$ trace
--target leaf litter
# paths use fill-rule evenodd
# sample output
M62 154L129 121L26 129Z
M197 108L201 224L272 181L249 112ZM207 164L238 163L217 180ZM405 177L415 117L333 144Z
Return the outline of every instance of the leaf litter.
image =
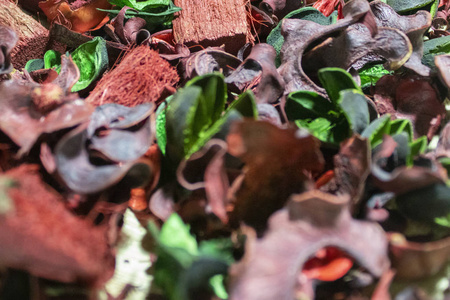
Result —
M321 0L317 1L264 0L244 1L238 8L235 0L212 0L210 7L188 0L106 1L0 1L0 17L0 299L231 299L447 299L450 295L450 184L449 75L449 1L416 0L412 1Z

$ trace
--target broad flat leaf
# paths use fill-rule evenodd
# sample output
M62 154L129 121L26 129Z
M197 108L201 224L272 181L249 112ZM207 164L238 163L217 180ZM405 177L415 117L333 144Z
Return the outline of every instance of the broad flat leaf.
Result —
M410 11L416 10L425 6L433 2L435 0L387 0L386 3L392 7L396 12L400 13L404 13Z
M319 70L318 75L321 82L332 102L337 103L339 98L340 92L347 89L354 89L362 93L361 89L355 82L350 74L344 70L340 68L324 68Z
M340 92L339 94L340 98L339 98L338 102L345 115L346 116L350 126L350 129L355 133L361 134L364 130L369 124L370 120L369 112L366 98L360 91L352 89L348 89Z
M258 114L257 108L255 102L255 97L252 91L248 90L238 96L240 97L231 103L230 108L235 110L240 113L243 117L255 118L259 115Z
M361 133L362 137L367 137L370 141L372 149L373 148L382 142L384 134L386 134L390 129L390 115L386 114L377 119L370 123L368 127Z
M76 49L71 55L73 60L78 67L80 71L80 77L78 81L72 88L72 92L76 92L82 90L86 88L105 71L108 66L108 55L106 47L106 41L99 37L95 37L94 39L88 42L83 44Z
M423 47L423 54L422 63L432 68L436 67L435 66L434 57L438 55L449 54L450 52L450 36L445 36L433 39L424 42Z
M163 246L185 249L188 253L192 255L196 255L199 253L196 239L190 234L189 228L182 220L178 214L172 214L169 218L163 225L159 234L159 241Z
M288 19L300 19L312 21L322 25L329 25L334 23L337 19L337 11L328 17L326 17L320 12L316 9L311 7L304 7L297 10L290 12L283 18ZM275 48L277 55L275 62L278 67L282 63L279 56L282 46L284 42L284 38L281 33L281 29L282 21L280 21L276 27L271 31L267 38L267 43L271 45Z
M320 117L327 117L333 120L337 120L339 116L338 108L332 103L323 97L314 92L308 91L297 91L289 94L286 101L285 110L287 116L290 121L294 121L300 119L306 119Z

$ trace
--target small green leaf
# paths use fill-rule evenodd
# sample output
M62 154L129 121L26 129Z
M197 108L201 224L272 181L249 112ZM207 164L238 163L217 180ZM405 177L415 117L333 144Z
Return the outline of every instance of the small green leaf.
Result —
M168 104L172 98L172 96L169 96L166 100L166 102L161 103L159 107L157 109L155 113L156 115L155 125L156 129L156 137L157 143L163 155L165 155L166 151L167 140L166 129L166 107L168 107Z
M356 90L352 90L344 90L339 93L340 97L338 101L341 107L345 114L350 125L350 129L354 132L360 134L366 129L369 124L370 119L367 101L364 95L360 92Z
M404 132L407 134L409 143L410 142L412 142L414 134L413 133L412 125L410 121L411 120L403 119L398 119L390 121L390 126L389 133L387 134L391 135L400 134L398 133Z
M213 289L216 296L220 298L221 299L228 299L228 294L225 288L225 284L224 282L225 278L224 275L216 275L212 277L211 277L209 281L209 282Z
M344 70L340 68L321 68L318 73L319 79L322 85L325 89L330 98L333 103L337 103L339 96L340 91L348 89L354 89L360 92L362 92L360 87L355 82L350 74Z
M179 215L174 212L166 221L163 225L159 234L159 241L163 246L169 247L180 248L186 250L189 254L193 255L197 255L199 253L196 239L190 234L190 230L188 226L184 223Z
M387 0L386 3L392 7L395 11L399 13L403 13L421 8L433 2L435 0Z
M43 59L32 59L27 62L24 68L26 71L31 72L42 69L44 69L45 66L44 61Z
M247 90L239 96L236 100L232 102L229 108L230 109L234 109L240 113L243 117L256 118L257 118L258 114L257 108L256 105L255 97L252 91L251 90Z
M438 217L437 216L434 220L435 223L441 226L448 227L450 228L450 214L446 215L448 216Z
M202 94L205 99L200 103L204 107L203 109L209 118L207 124L204 125L207 126L219 119L224 109L226 101L227 94L227 90L226 85L224 81L224 76L220 73L205 74L207 75L198 76L188 82L185 86L197 86L202 88Z
M95 37L94 39L79 46L71 55L73 60L78 67L80 71L80 77L78 81L72 88L72 92L76 92L84 89L87 87L105 71L108 66L108 55L105 40L99 37Z
M371 144L372 149L373 148L381 143L383 139L384 134L388 133L390 129L390 114L386 114L379 118L378 118L369 124L369 126L361 133L362 137L368 138Z
M424 42L423 47L423 52L422 63L432 68L433 69L435 69L434 57L438 55L446 54L450 53L450 36L445 36L433 39Z
M169 6L171 2L170 0L148 0L144 1L128 0L109 0L110 3L118 6L121 7L127 6L131 8L135 9L139 11L150 11L156 9L160 9Z
M413 160L417 155L425 153L425 152L427 148L428 141L426 136L422 136L410 143L411 153L411 159L410 157L411 164Z
M314 92L308 91L297 91L289 94L286 101L285 111L289 121L293 121L303 119L310 119L318 117L323 117L332 120L337 120L340 114L339 114L337 106L332 103L326 99Z
M0 179L0 216L11 212L14 211L14 204L13 200L9 197L8 192L9 188L16 186L16 182L8 177L2 176Z
M61 62L61 55L59 52L52 50L48 50L44 55L44 68L46 69L55 68L59 74Z
M385 75L394 73L391 71L386 70L382 64L376 64L378 65L374 65L365 67L359 71L359 75L361 80L361 88L364 89L375 85L378 80Z

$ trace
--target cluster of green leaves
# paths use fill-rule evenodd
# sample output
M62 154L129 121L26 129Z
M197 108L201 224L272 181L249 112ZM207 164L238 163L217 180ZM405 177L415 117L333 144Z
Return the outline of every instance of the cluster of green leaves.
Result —
M426 136L414 140L412 126L409 120L401 119L391 120L389 115L385 115L370 122L369 106L366 98L359 87L354 81L349 73L339 68L325 68L318 71L319 78L328 95L329 100L314 92L308 91L298 91L290 93L287 98L285 109L288 120L295 122L299 126L307 129L322 142L338 145L341 142L355 133L359 134L369 139L371 146L374 147L381 143L384 135L404 135L408 143L405 156L408 164L412 164L413 157L420 153L425 151L427 144Z
M163 153L167 155L172 162L177 163L182 159L190 157L193 153L199 150L213 137L225 139L230 124L234 121L246 117L255 118L257 114L256 106L253 93L250 91L243 93L226 108L227 98L227 88L222 74L218 73L213 73L196 77L187 83L185 87L178 90L177 93L167 100L167 107L162 104L157 112L156 130L158 144Z
M117 6L119 9L106 10L102 10L116 15L120 12L120 8L122 8L125 6L132 8L134 10L128 10L125 16L128 18L135 17L139 17L144 19L147 23L146 27L150 30L154 30L155 28L166 27L170 27L174 14L182 9L176 6L175 6L171 0L148 0L144 1L128 0L109 0L110 3Z
M77 66L80 72L80 77L76 84L72 88L72 92L77 92L86 88L104 72L107 68L109 63L106 45L106 41L100 37L94 37L92 40L81 45L72 52L71 56L74 62ZM34 59L27 62L25 69L29 72L41 69L48 69L52 68L59 73L61 69L61 55L58 51L50 50L44 54L44 59Z
M442 36L444 37L435 38L424 42L423 48L423 52L422 63L432 68L433 69L435 69L434 57L438 55L441 55L450 53L450 36Z
M228 297L225 288L223 280L228 271L228 268L234 260L232 254L233 246L230 239L216 239L204 241L197 243L195 237L190 234L189 226L185 224L177 214L172 214L164 224L159 232L154 224L150 223L148 229L156 242L156 253L158 258L153 266L154 282L170 300L189 299L195 299L195 293L204 292L214 293L218 298L225 299Z

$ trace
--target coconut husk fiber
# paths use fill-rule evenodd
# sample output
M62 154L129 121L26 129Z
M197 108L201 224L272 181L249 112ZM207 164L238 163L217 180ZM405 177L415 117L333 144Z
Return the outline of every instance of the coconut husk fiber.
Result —
M19 69L24 67L27 61L31 59L42 58L44 55L49 37L49 31L34 19L22 11L14 2L7 0L0 0L0 24L9 27L16 32L19 38L18 42L11 52L11 61L15 69Z
M206 1L190 0L174 0L175 5L183 9L177 13L173 23L173 30L174 38L176 43L184 44L190 47L200 45L205 48L209 46L219 46L224 45L226 51L231 53L236 54L240 48L248 42L253 42L250 25L247 19L248 14L245 0L210 0Z
M85 101L95 106L99 106L108 103L115 103L131 107L145 103L153 102L157 104L174 91L174 86L178 83L179 79L178 75L175 69L155 51L151 50L148 46L140 46L129 51L118 65L111 71L105 74Z

